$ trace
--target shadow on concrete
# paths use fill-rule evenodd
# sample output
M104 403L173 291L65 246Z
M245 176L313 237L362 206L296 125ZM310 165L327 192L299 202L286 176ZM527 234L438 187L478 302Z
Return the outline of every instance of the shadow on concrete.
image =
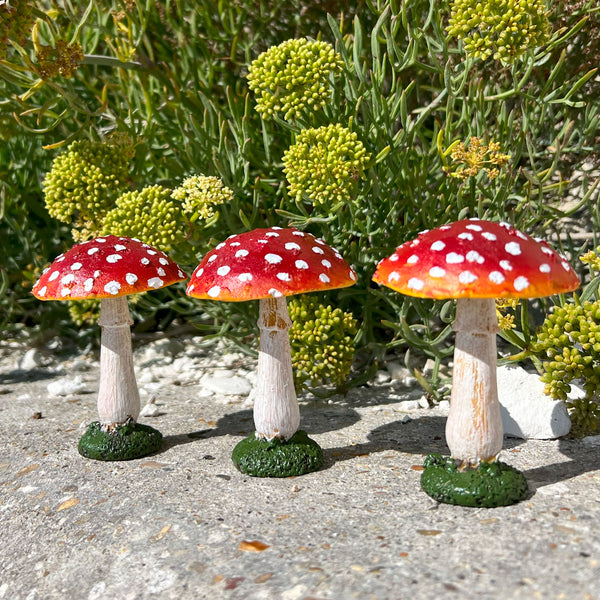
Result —
M0 373L0 385L8 385L13 384L33 382L56 378L58 374L42 369L25 370L21 369L15 369L5 373Z

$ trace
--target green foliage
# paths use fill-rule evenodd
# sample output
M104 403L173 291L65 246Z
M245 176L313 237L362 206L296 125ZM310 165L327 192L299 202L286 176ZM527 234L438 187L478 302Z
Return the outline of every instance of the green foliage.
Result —
M102 233L131 237L139 239L166 252L170 251L183 238L180 207L171 198L171 190L159 185L153 185L134 191L126 192L117 198L115 207L105 215L102 226Z
M0 6L0 59L5 57L9 42L15 43L21 45L25 44L33 26L35 19L33 5L26 0L10 0L10 2L3 2Z
M290 331L290 341L295 384L297 390L307 387L315 387L331 384L338 390L343 390L346 384L354 355L354 337L357 331L357 323L352 314L322 303L316 295L308 294L292 298L289 303L289 311L292 324Z
M513 63L516 57L546 44L550 36L550 26L546 13L546 4L544 0L453 0L451 7L451 15L447 31L449 35L463 40L466 52L474 57L479 57L484 60L490 57L508 63Z
M339 124L301 130L295 143L283 155L284 172L289 183L288 187L290 195L298 200L305 198L314 205L325 205L325 210L334 212L336 204L347 204L356 194L357 182L364 173L366 165L370 159L357 135Z
M250 64L248 75L248 85L255 94L257 111L267 118L281 113L287 121L303 114L306 108L316 110L323 106L331 97L330 75L341 70L342 62L331 44L321 41L310 41L304 38L287 40L279 45L270 48Z

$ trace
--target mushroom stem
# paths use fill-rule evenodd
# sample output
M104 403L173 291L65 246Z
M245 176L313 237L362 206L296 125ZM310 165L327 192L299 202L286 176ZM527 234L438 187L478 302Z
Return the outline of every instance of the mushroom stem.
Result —
M481 461L488 462L494 461L502 448L503 440L503 430L498 399L496 370L497 360L496 347L497 317L494 299L463 298L457 300L456 317L454 327L456 334L451 401L449 414L446 426L446 438L452 457L461 461L464 466L477 466Z
M257 373L257 381L254 391L254 418L257 437L269 440L276 438L288 439L292 437L298 428L300 420L299 409L294 386L289 337L288 330L291 325L285 297L260 299L258 324L260 331L260 337Z
M102 299L99 323L102 329L101 340L100 369L100 380L98 400L98 411L101 425L104 430L109 430L128 421L136 422L140 409L140 400L133 365L130 327L132 323L128 306L127 298L123 296L114 298Z

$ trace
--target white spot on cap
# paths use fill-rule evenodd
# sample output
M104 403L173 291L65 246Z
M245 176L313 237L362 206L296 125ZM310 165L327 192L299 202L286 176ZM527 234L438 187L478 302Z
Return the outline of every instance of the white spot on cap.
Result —
M393 253L389 258L389 259L391 262L395 262L399 260L399 256L395 253Z
M264 234L266 235L264 236L269 237L279 237L279 234L275 232L271 231Z
M150 262L148 258L144 257L143 257L140 262L144 265L148 265Z
M543 273L548 273L551 271L551 267L549 264L545 263L544 263L539 266L539 271Z
M96 278L100 277L101 273L101 271L100 270L96 270L94 273L93 277Z
M514 230L516 231L516 235L520 238L524 240L528 240L529 239L527 235L522 232L518 230Z
M326 274L322 273L319 276L320 281L324 283L329 283L330 281L330 279Z
M220 293L221 289L219 286L213 286L208 290L207 295L214 298L218 297Z
M291 276L288 274L290 273L280 272L282 273L277 273L276 277L281 280L284 281L291 281Z
M63 288L61 291L61 296L64 297L68 296L71 294L71 290L68 288Z
M220 276L225 276L229 273L231 269L229 266L225 265L220 267L217 269L217 274Z
M463 262L464 262L465 258L463 255L453 252L451 252L446 255L446 263L449 264L459 264Z
M431 250L435 251L439 251L443 250L446 246L444 242L443 242L439 240L434 242L433 242L430 247Z
M571 270L570 264L567 262L563 260L561 263L561 264L565 271L567 271L567 272Z
M273 264L277 264L281 262L282 261L282 257L276 254L270 253L269 253L265 255L265 259L268 263Z
M479 264L483 264L485 261L484 257L477 252L478 251L470 250L466 255L466 260L469 262L475 262Z
M494 234L490 232L483 232L481 235L486 239L490 241L495 241L497 240L497 236Z
M114 247L115 250L117 251L121 251L126 250L126 246L125 246L121 244L116 244Z
M71 283L75 280L75 275L71 273L70 273L61 278L61 284L66 284L64 285Z
M230 246L235 247L240 246L241 244L240 242L234 241L236 242L232 242L231 241Z
M190 293L194 290L195 286L192 282L188 287L187 292Z
M434 278L441 278L445 276L446 272L444 269L437 266L433 266L429 271L429 275Z
M163 265L166 265L170 262L164 257L160 257L159 259L159 263Z
M148 249L146 250L147 254L152 255L156 255L157 253L157 252L151 249Z
M305 237L305 233L300 231L293 231L292 234L296 236L303 237Z
M185 278L185 274L180 270L178 270L178 277L181 278Z
M349 273L349 277L354 281L356 281L356 273L355 275L354 271L350 270Z
M471 241L475 238L474 237L471 233L465 232L463 232L457 236L457 238L465 240Z
M309 267L308 263L303 260L296 260L295 263L296 268L299 269L308 269Z
M242 273L238 275L238 279L241 281L250 281L254 278L253 277L251 273Z
M223 242L219 243L215 248L215 250L219 250L225 246L225 243Z
M270 229L276 230L280 230L284 228L278 226L274 226Z
M417 255L413 254L407 259L406 263L409 264L414 264L418 262L419 261L419 257Z
M518 242L510 242L505 245L505 248L506 252L512 255L517 256L521 254L521 248Z
M464 284L468 284L472 283L478 279L476 275L469 271L464 271L460 273L458 278L460 283Z
M332 265L331 262L325 259L324 258L321 262L321 264L327 268L331 268Z
M543 245L542 244L541 251L547 255L552 256L554 255L554 251L550 248L548 246Z
M264 239L260 239L256 241L258 242L256 243L264 244L268 244L268 240Z
M272 297L282 297L283 295L280 291L274 288L270 288L268 292Z
M509 261L505 260L501 260L499 263L501 268L505 270L506 271L511 271L513 270L513 266L512 265Z
M195 274L196 277L200 277L204 272L204 268L198 268Z
M210 263L216 260L217 260L217 258L216 254L212 254L208 259L207 263Z
M408 288L413 289L418 291L422 289L424 286L424 281L420 279L413 277L408 281L407 286Z
M400 275L398 272L394 271L389 274L388 279L389 282L398 281L400 280Z
M42 274L44 274L49 271L50 267L47 267L43 269Z
M122 256L118 254L112 254L106 257L106 261L113 264L117 262L122 259Z
M158 275L162 277L164 277L166 276L166 272L162 268L158 268L157 271Z
M494 283L500 285L498 284L502 284L505 280L505 277L501 272L497 271L492 271L488 276L489 280Z
M444 226L439 227L439 230L445 231L450 229L452 228L448 225L444 225Z
M106 239L101 237L94 240L98 243L105 243L106 241Z
M38 291L38 296L44 297L47 291L47 287L45 286Z
M83 265L79 262L76 262L71 265L71 270L76 271L81 269Z
M515 290L519 292L525 290L530 284L528 279L524 276L520 276L515 279L513 286L514 285Z
M125 277L126 281L129 285L133 285L138 281L138 277L136 274L132 273L127 273Z
M299 250L302 248L296 243L292 242L289 242L285 243L285 249L288 250Z
M470 224L465 226L465 228L472 231L480 232L482 231L482 227L478 225L472 224Z
M53 271L50 275L48 281L53 281L57 279L59 275L59 272L57 271Z
M319 254L324 254L324 253L323 249L316 246L313 246L312 249L313 252Z
M121 284L119 282L115 281L109 281L104 287L104 291L112 295L117 295L119 292L121 288Z
M237 258L244 257L248 256L249 252L250 251L243 249L241 249L236 251L235 256Z
M315 238L316 243L323 245L327 244L326 243L323 239L319 238Z
M155 277L148 280L148 286L157 289L163 286L164 282L159 277Z

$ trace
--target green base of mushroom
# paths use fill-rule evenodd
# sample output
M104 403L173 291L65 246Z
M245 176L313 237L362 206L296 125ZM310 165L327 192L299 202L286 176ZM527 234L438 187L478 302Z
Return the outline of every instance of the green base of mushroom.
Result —
M113 430L108 432L101 429L100 423L96 421L91 423L78 444L78 450L81 455L87 458L104 461L130 460L142 457L157 451L162 445L162 434L157 430L149 426L137 423L128 423L118 426Z
M528 488L526 480L522 473L503 462L481 463L479 467L462 471L458 470L455 460L451 458L447 458L435 453L427 456L424 462L424 470L421 477L421 486L426 493L439 502L470 507L494 507L510 505L525 499L528 494Z
M253 433L237 444L232 453L232 459L236 467L244 474L257 477L285 477L296 476L319 470L323 463L323 452L320 446L303 431L299 430L288 440L283 440L276 438L270 441L260 439Z

